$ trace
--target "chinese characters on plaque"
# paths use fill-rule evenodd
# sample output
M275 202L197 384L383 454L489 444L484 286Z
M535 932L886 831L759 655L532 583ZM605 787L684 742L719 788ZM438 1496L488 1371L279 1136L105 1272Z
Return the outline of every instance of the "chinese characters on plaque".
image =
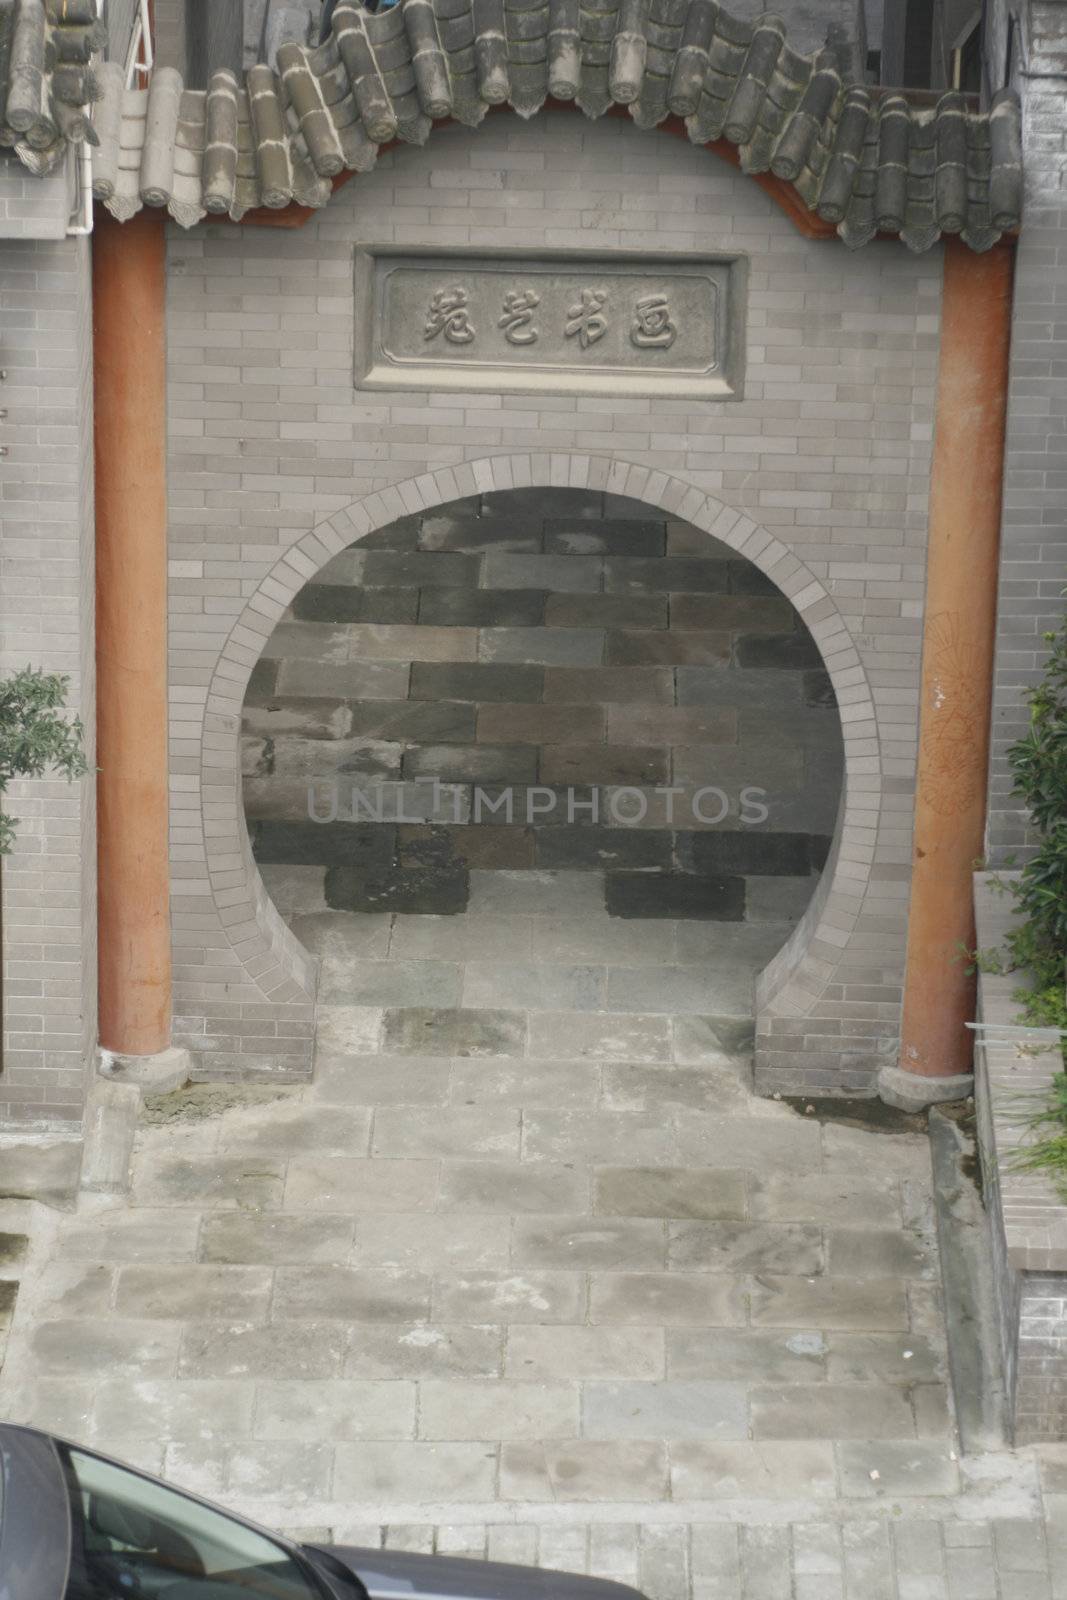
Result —
M456 344L468 344L473 342L477 332L470 320L467 291L459 287L448 289L439 289L431 300L425 326L425 338L430 339L443 332L447 341Z
M533 325L534 310L540 303L540 296L533 288L522 291L509 291L504 297L503 312L497 325L504 330L504 336L510 344L522 346L535 344L539 337L539 329Z
M746 268L743 258L580 250L528 252L503 248L455 248L439 253L382 245L356 251L356 384L362 388L497 393L719 399L737 396L743 359Z
M567 310L563 330L565 339L575 339L581 350L589 349L608 332L612 316L619 314L629 315L629 341L637 349L669 349L680 331L672 318L669 294L658 292L635 296L626 307L616 307L605 288L583 287ZM436 289L429 302L424 327L424 339L430 341L441 335L451 344L464 345L474 343L479 332L471 319L468 290L459 284ZM542 298L535 288L507 289L496 325L509 345L532 346L540 340L540 330L533 318Z

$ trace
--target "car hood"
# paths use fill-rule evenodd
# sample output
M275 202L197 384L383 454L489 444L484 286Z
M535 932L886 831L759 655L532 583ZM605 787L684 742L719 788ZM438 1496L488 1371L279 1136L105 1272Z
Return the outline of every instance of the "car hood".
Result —
M332 1545L319 1547L355 1573L373 1600L506 1600L645 1600L640 1592L622 1583L559 1571L462 1558Z

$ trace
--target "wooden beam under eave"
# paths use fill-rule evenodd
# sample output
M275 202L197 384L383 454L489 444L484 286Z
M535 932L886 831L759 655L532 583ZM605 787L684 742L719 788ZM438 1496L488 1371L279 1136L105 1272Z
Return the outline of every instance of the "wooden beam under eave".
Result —
M770 173L746 175L775 202L804 237L814 239L837 239L836 227L809 209L792 184ZM284 228L301 228L314 217L321 214L321 210L293 203L283 208L258 207L246 213L238 225ZM721 138L703 146L740 171L740 158L737 148L728 140ZM667 133L691 143L683 118L670 116L650 131ZM581 110L572 102L548 98L543 109L547 111L577 113ZM358 174L346 170L331 179L334 193ZM605 115L630 119L627 107L615 104ZM489 114L511 114L510 106L491 106ZM388 150L405 142L395 139L381 146L380 150ZM229 222L226 216L209 216L204 222ZM433 126L452 126L455 120L447 117Z

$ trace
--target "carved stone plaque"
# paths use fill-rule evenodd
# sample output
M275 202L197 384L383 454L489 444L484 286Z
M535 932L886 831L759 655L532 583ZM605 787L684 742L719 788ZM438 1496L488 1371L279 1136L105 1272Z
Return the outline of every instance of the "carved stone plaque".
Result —
M739 397L743 365L745 274L744 259L576 252L541 255L500 250L459 250L435 254L384 246L356 251L356 387L363 388L418 389L719 399Z

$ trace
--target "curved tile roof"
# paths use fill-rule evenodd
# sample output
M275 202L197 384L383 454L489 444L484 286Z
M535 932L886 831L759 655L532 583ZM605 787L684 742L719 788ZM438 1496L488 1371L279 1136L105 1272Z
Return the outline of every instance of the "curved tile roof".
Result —
M106 28L98 19L94 0L16 0L14 5L0 6L0 147L11 147L26 168L40 177L54 170L65 157L69 147L86 139L96 143L86 106L99 95L99 83L92 65L93 56L106 44Z
M11 70L6 73L9 126L13 99L22 123L35 93L38 107L15 149L45 150L50 106L54 141L73 140L81 115L65 94L99 95L95 111L94 192L120 220L146 205L165 207L185 227L212 213L238 219L254 207L325 206L338 173L371 169L383 143L425 142L436 119L476 126L492 106L507 105L529 118L549 100L574 102L591 118L622 105L642 128L680 117L692 143L730 142L746 172L772 174L792 184L804 204L854 248L880 233L898 234L913 251L927 249L944 233L957 233L977 251L1019 225L1022 200L1020 109L1015 94L1003 90L988 113L979 113L959 94L913 97L844 81L832 48L807 56L790 48L781 19L769 13L745 23L712 0L406 0L378 13L344 2L334 10L329 39L317 47L283 44L275 66L252 65L242 82L229 70L216 71L206 92L186 89L175 69L157 69L147 89L127 89L117 63L69 74L60 47L86 49L83 13L96 13L89 0L17 0ZM52 41L57 65L47 74L37 46Z

